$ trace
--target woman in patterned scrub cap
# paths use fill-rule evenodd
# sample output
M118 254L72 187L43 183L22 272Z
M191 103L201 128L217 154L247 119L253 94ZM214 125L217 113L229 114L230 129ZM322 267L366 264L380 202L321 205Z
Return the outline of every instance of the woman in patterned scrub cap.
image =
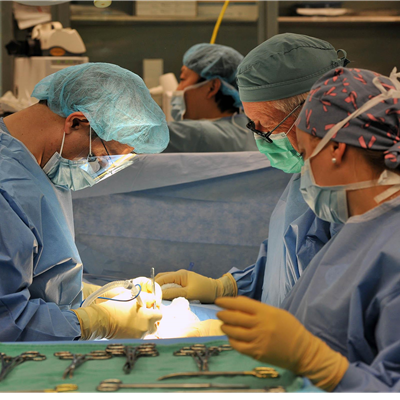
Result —
M396 392L400 390L400 267L400 88L399 75L394 68L389 78L367 70L338 68L327 73L313 85L297 122L297 141L305 163L302 169L301 190L305 200L319 217L328 221L344 223L343 227L313 259L282 305L283 310L242 297L217 299L216 304L227 309L217 314L224 323L221 329L227 334L234 349L262 361L282 367L309 378L313 384L327 391L348 392Z

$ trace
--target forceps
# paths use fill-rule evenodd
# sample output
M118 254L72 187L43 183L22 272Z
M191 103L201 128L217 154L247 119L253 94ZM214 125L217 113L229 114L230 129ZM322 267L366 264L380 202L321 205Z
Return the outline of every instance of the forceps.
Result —
M65 370L62 378L64 379L68 376L72 379L75 369L76 369L85 362L91 360L98 360L111 359L112 355L103 350L95 350L87 354L74 354L68 351L63 351L55 352L54 355L60 359L65 360L72 360L72 362Z
M123 367L124 373L129 374L133 368L138 358L143 357L154 357L159 355L159 354L154 343L145 343L147 344L142 344L136 347L129 346L125 346L122 344L111 344L106 347L106 352L111 355L118 356L126 356L126 362Z
M106 392L117 391L120 389L186 389L207 389L211 388L224 389L248 389L249 386L241 384L221 384L199 383L185 383L181 384L177 383L171 384L149 383L139 384L124 384L121 380L117 379L108 379L103 381L97 386L97 390Z
M191 372L175 373L166 375L157 379L162 380L174 378L195 377L200 377L202 376L211 377L226 376L224 377L241 376L253 376L259 378L279 378L279 374L274 368L268 367L257 367L250 371L205 371Z
M233 349L230 345L212 346L208 347L203 344L196 344L189 347L185 347L173 353L176 356L192 356L196 363L200 371L208 371L209 369L208 362L210 357L214 355L219 355L223 351L228 351Z
M4 379L12 369L26 361L42 361L46 359L45 355L41 354L37 351L27 351L15 357L8 356L4 353L0 353L1 364L0 381Z

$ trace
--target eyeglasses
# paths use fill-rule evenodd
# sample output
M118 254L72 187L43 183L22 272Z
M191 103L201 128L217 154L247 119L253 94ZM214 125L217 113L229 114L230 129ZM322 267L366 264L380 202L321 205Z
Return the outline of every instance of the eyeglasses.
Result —
M270 131L267 132L263 132L255 128L255 122L251 120L247 123L246 128L250 130L260 136L264 138L268 143L272 143L273 142L270 138L271 134L281 125L300 107L306 102L304 101L303 101L293 109L276 127Z

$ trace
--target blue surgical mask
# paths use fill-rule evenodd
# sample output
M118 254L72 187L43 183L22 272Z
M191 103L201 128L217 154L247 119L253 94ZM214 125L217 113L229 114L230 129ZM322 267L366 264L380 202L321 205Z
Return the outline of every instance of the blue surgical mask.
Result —
M316 184L312 170L310 160L311 157L305 161L301 174L300 191L305 201L318 217L326 221L334 223L344 223L349 219L347 196L347 191L356 190L377 186L394 186L373 198L377 204L386 199L386 198L400 190L400 176L392 171L384 170L379 179L353 183L345 185L325 186L320 186Z
M85 158L73 160L66 159L61 156L65 138L65 132L64 134L60 152L56 152L50 159L43 168L44 171L55 186L76 191L90 187L120 171L133 163L136 154L132 153L121 155L93 156L91 153L91 130L90 128L89 149L89 155Z
M184 96L184 91L175 91L172 97L171 102L171 110L170 112L172 117L174 121L182 121L184 115L186 111L186 106Z
M301 173L300 191L305 201L318 217L326 221L334 223L345 223L348 218L348 207L347 202L346 187L345 185L335 186L325 186L323 187L316 184L312 171L310 161L308 158L304 164Z
M185 94L186 91L200 87L208 83L208 81L204 81L187 87L184 90L174 91L171 100L171 117L176 121L182 121L186 111Z
M60 153L56 152L50 159L43 168L43 170L51 180L55 186L76 191L82 189L92 186L97 182L93 179L91 175L81 168L88 161L84 159L78 161L66 159L61 156L65 138L65 134L64 132Z

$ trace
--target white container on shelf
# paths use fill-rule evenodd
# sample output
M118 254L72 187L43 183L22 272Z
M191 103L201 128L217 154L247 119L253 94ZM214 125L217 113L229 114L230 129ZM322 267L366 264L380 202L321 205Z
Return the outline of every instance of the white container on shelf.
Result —
M197 14L197 1L136 1L136 16L148 17L153 16L161 16L165 17L168 16L172 17L176 16L185 17L195 17Z
M233 2L231 1L226 9L224 16L224 19L232 19L255 20L258 18L258 6L256 1L247 1ZM224 1L197 1L198 5L197 12L198 17L209 18L218 18L224 4Z

